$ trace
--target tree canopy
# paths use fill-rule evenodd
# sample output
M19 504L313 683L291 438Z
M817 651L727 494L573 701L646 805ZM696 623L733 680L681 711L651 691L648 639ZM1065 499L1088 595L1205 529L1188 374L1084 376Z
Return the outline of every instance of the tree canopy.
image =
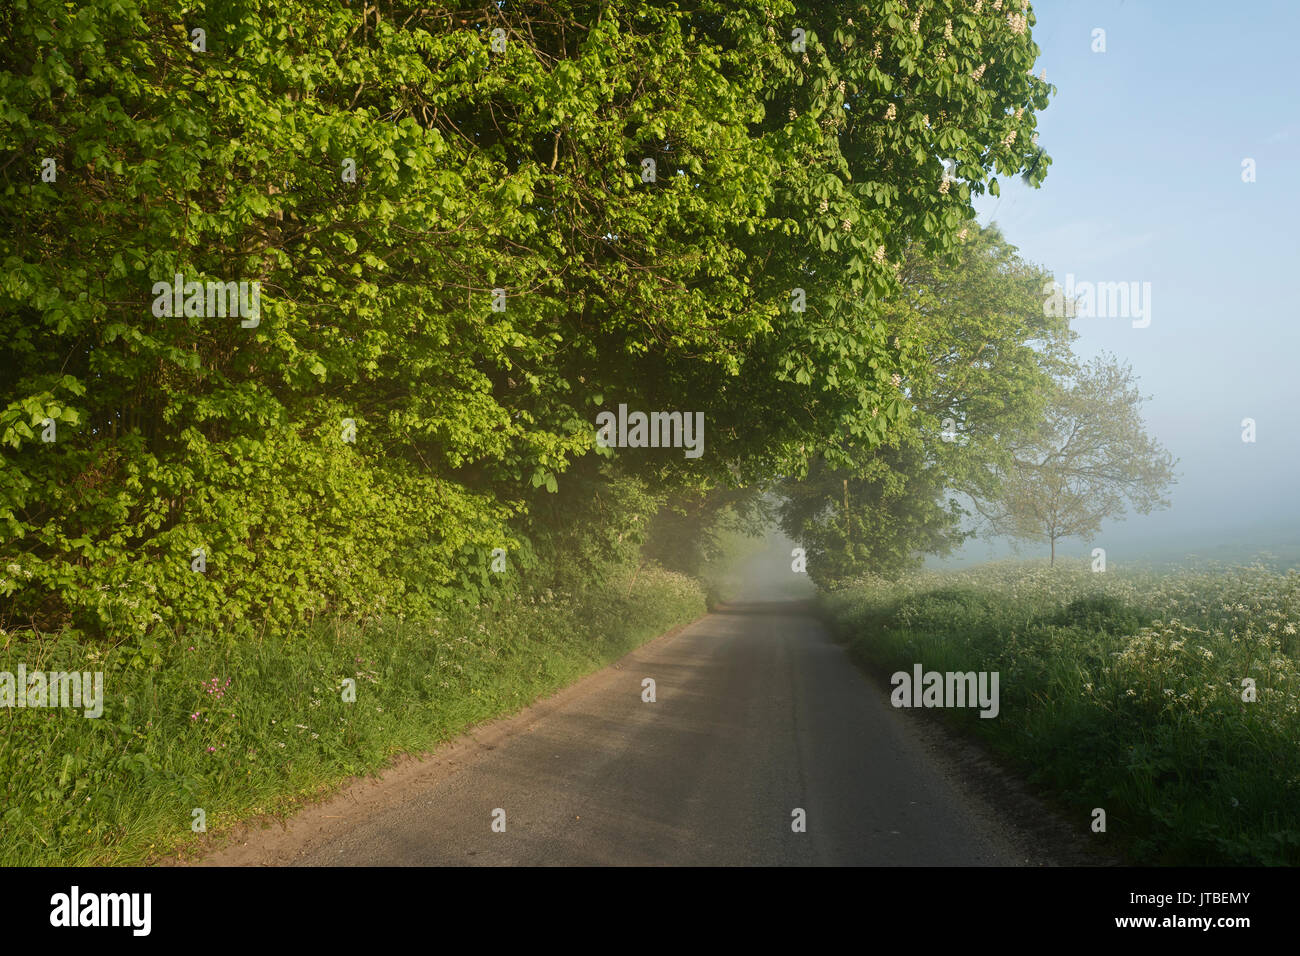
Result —
M910 249L899 276L903 291L882 309L882 322L916 353L896 385L908 408L907 427L897 429L860 466L837 466L824 459L805 476L790 476L783 484L782 527L789 536L805 544L813 577L826 584L865 570L887 574L918 565L926 554L946 554L973 533L960 500L990 500L1000 492L998 477L1009 465L1010 439L1037 427L1056 379L1073 367L1069 349L1073 336L1066 319L1045 314L1041 293L1045 272L1022 260L996 227L981 228L972 222L965 229L961 245L952 255L930 256L919 245Z
M10 621L139 634L159 624L290 624L316 612L425 614L498 584L486 571L494 547L541 580L578 555L620 555L667 496L803 473L820 463L861 468L907 428L908 404L895 381L923 382L934 347L921 323L893 326L887 307L904 286L910 249L937 256L958 248L975 197L1012 174L1038 182L1048 165L1033 132L1051 87L1033 76L1032 10L1014 3L567 2L458 4L222 0L189 7L162 0L23 0L8 7L0 66L0 216L0 327L5 373L0 382L0 587ZM706 414L709 452L696 461L671 450L597 449L593 418L616 405ZM257 283L257 316L216 313L189 286ZM178 284L179 314L156 314L160 283Z

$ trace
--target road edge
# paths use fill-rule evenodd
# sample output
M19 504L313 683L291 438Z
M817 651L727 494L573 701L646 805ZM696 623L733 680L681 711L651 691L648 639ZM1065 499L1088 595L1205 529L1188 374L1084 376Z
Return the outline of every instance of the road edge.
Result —
M1032 786L1008 760L988 747L984 742L947 722L942 713L923 710L908 710L909 724L934 764L955 781L960 781L971 811L1000 832L1024 857L1026 866L1107 867L1132 865L1111 851L1096 848L1088 844L1085 821L1073 827L1066 816L1066 808L1051 795ZM888 699L894 686L889 682L892 671L885 663L853 650L850 639L815 599L811 612L821 620L832 641L843 648L848 659L870 685Z
M372 775L347 777L335 785L295 801L289 814L253 816L218 834L210 835L184 848L148 861L151 866L289 866L310 849L354 827L363 817L408 800L411 793L461 771L509 737L529 730L534 724L570 702L595 691L611 680L637 655L669 643L710 615L705 614L653 637L554 692L538 698L519 709L466 728L462 733L429 751L399 753Z

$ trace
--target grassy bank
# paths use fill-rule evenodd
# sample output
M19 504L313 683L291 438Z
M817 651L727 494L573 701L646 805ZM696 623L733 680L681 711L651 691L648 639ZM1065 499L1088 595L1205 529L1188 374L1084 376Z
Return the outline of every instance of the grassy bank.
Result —
M1064 803L1086 833L1095 807L1107 810L1107 832L1096 837L1136 862L1180 864L1298 864L1300 855L1300 577L1261 566L1095 574L1083 568L998 564L962 572L920 573L896 582L868 579L823 598L829 618L860 660L892 673L921 663L927 671L999 671L1001 710L997 719L980 719L975 710L943 710L945 716L981 737ZM1243 702L1244 678L1255 680L1257 700Z
M322 624L291 638L232 641L217 635L175 635L115 648L90 649L62 636L4 635L0 669L104 671L104 711L96 720L69 709L0 709L0 865L132 864L191 842L192 810L204 809L209 834L250 816L285 811L306 796L318 794L349 776L378 770L396 753L425 751L480 721L510 712L581 677L645 641L704 613L704 593L694 581L668 572L644 568L632 581L580 596L520 601L491 610L468 607L427 627L391 622L366 625ZM344 679L355 680L355 702L344 702Z

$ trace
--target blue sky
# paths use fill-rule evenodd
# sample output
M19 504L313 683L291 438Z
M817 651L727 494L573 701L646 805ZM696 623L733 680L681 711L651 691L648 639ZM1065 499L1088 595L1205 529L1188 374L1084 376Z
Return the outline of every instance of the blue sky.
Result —
M1146 329L1120 318L1077 318L1077 352L1086 356L1106 349L1131 362L1150 401L1144 408L1149 428L1181 461L1171 510L1107 525L1097 542L1070 542L1066 551L1084 555L1095 545L1107 546L1109 561L1175 543L1199 550L1230 538L1300 538L1300 368L1300 312L1295 289L1299 272L1300 92L1294 43L1300 28L1300 4L1043 0L1034 4L1039 62L1058 92L1039 120L1040 141L1053 159L1046 181L1038 190L1004 181L1001 198L984 197L976 202L981 222L996 221L1024 258L1080 280L1151 282L1151 323ZM1241 421L1248 416L1257 420L1257 443L1241 441ZM1242 160L1255 159L1256 182L1242 182ZM1094 28L1105 29L1106 52L1092 52ZM965 552L970 559L990 556L990 546L977 543Z

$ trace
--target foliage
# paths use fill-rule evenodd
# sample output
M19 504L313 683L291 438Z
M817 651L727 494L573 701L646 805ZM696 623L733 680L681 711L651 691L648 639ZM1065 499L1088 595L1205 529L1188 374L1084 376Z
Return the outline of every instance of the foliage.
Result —
M902 3L785 2L445 4L216 0L185 8L169 0L21 0L7 9L0 77L0 147L15 160L0 167L0 338L6 350L0 393L0 559L20 569L8 577L4 622L139 637L156 625L294 628L318 614L433 616L442 606L483 597L491 549L506 548L523 574L571 530L601 470L588 463L562 496L564 475L594 456L594 412L617 405L708 412L708 454L688 463L673 449L619 457L613 476L640 479L651 496L800 472L811 460L862 461L898 427L904 404L891 377L906 370L907 347L890 348L877 310L898 284L892 262L910 242L949 249L975 195L1022 171L1036 182L1047 166L1032 132L1051 88L1033 76L1032 14L939 1L914 14ZM257 325L188 304L176 315L155 315L160 281L261 283ZM628 542L627 517L608 510L595 538ZM943 189L941 156L954 158L960 182ZM790 311L793 288L807 290L807 312ZM806 30L807 51L791 50L793 28ZM657 161L655 181L641 181L642 159ZM209 571L191 571L194 549L203 549ZM49 419L57 440L36 440ZM545 493L568 507L540 508Z
M192 808L204 807L209 836L218 836L251 815L291 811L297 801L385 767L395 753L428 751L474 724L511 712L605 664L657 634L689 622L704 612L704 593L691 579L651 567L636 576L577 594L555 592L490 608L458 606L420 626L390 618L361 627L325 618L296 634L240 641L227 634L159 634L144 641L87 651L65 634L0 646L0 670L90 669L104 671L104 713L88 720L79 709L17 710L6 713L0 740L0 865L134 865L194 844ZM355 702L346 702L341 691L344 678L355 681Z
M809 577L820 586L832 587L870 567L885 575L920 566L924 553L946 554L964 537L957 525L960 515L955 502L946 501L942 472L925 461L918 443L905 443L901 448L885 447L853 477L824 465L815 466L804 480L787 482L783 487L786 496L781 506L782 530L806 549Z
M1057 539L1096 534L1104 519L1121 517L1127 504L1143 515L1169 504L1164 495L1175 480L1173 457L1146 432L1140 414L1143 401L1130 367L1104 354L1084 364L1052 391L1041 423L1024 433L1003 438L1009 453L1002 469L999 494L981 510L995 533L1049 540L1053 562Z
M859 657L891 672L921 663L927 671L998 671L1001 707L997 719L982 719L968 711L952 711L952 719L981 736L1067 804L1080 832L1086 834L1094 806L1107 809L1106 841L1140 864L1294 865L1300 861L1300 762L1294 742L1300 734L1300 572L1251 567L1189 566L1162 573L1137 569L1092 573L1086 561L1061 565L1000 563L960 572L918 572L893 581L867 575L825 599L828 615ZM1257 699L1243 700L1245 677L1255 682Z
M995 227L982 228L971 222L960 246L948 256L927 255L919 245L911 249L902 273L903 294L882 310L889 330L921 356L897 384L909 408L907 424L864 461L852 467L833 467L825 460L803 476L783 483L782 529L808 548L810 576L827 586L866 569L885 574L919 566L924 554L946 554L968 536L957 494L984 498L996 493L996 470L1008 464L1006 438L1035 426L1055 377L1070 369L1069 344L1073 336L1065 319L1044 315L1040 297L1046 274L1022 260Z

